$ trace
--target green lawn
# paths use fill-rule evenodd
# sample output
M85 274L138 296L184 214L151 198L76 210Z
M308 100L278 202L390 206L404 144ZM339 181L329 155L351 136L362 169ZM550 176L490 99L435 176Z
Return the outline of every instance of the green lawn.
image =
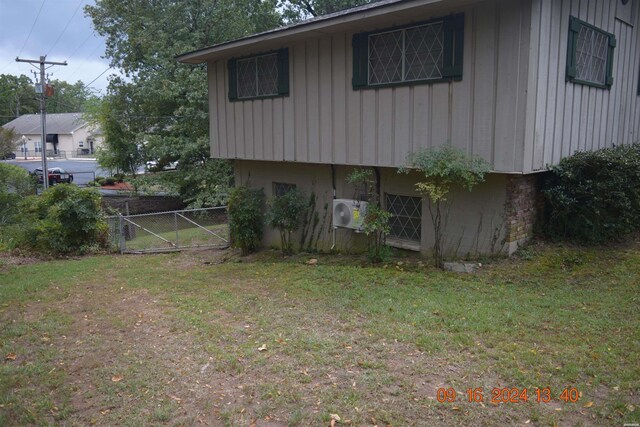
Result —
M319 255L317 266L305 264L309 257L282 258L270 251L243 260L230 252L208 251L138 256L101 256L17 266L0 265L0 425L284 425L329 426L332 414L340 416L337 425L617 425L640 422L640 242L623 247L594 249L533 246L514 259L490 263L472 276L436 271L408 257L380 268L363 266L359 258ZM493 389L528 389L528 401L491 403ZM456 389L456 402L438 402L438 389ZM466 390L482 388L482 401L468 402ZM550 402L537 402L535 389L550 389ZM560 395L566 388L578 402L563 402Z

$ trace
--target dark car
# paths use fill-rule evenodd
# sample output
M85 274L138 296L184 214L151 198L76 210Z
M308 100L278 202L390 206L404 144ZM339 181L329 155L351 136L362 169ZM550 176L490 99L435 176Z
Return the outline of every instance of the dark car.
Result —
M73 175L67 172L64 169L57 167L53 168L48 168L48 177L49 185L53 185L61 183L73 183ZM42 172L42 168L36 168L34 172L38 179L38 182L43 183Z
M15 153L7 153L1 156L0 155L0 160L12 160L16 158L16 157Z

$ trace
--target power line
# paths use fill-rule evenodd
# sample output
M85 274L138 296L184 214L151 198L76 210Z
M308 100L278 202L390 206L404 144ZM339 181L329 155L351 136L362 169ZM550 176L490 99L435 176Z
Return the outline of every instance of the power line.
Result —
M96 34L94 33L96 32L91 32L80 45L74 51L67 59L67 61L71 59L84 45L89 39L91 37Z
M46 0L43 0L40 7L36 17L34 21L26 39L22 47L19 52L18 56L20 56L30 37L36 24ZM11 60L1 68L0 67L0 71L4 71L8 66L14 62L15 61Z
M80 1L73 14L66 24L62 31L52 46L47 53L47 55L50 53L57 44L66 31L69 25L77 13L84 0L80 0Z
M84 85L85 88L87 88L91 87L92 82L93 83L105 73L108 71L113 67L110 66L106 69L99 75L88 84Z
M39 9L36 17L34 21L28 34L27 38L23 44L23 45L19 52L18 57L19 57L27 43L34 29L42 10L46 0L43 0Z

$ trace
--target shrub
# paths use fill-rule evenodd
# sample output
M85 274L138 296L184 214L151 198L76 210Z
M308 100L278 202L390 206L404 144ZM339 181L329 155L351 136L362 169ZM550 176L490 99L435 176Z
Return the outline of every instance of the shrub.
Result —
M280 234L282 253L289 254L293 252L293 247L292 234L300 228L302 220L306 217L306 213L308 203L304 194L295 188L293 188L283 195L279 197L272 198L269 202L269 208L266 215L266 222L270 227L278 230Z
M450 191L456 186L460 186L470 191L476 185L484 181L485 174L489 172L490 166L485 160L476 156L470 157L462 150L449 146L444 146L438 149L421 149L408 155L406 162L406 167L400 169L400 172L408 173L408 168L415 168L424 174L424 180L416 184L416 190L429 200L429 210L434 230L434 259L436 267L443 268L444 263L443 256L443 233L449 211L447 204Z
M36 183L35 178L28 173L25 169L15 165L0 163L0 192L7 192L23 196L31 194L35 194Z
M618 239L628 233L640 229L640 144L602 149L594 152L579 152L562 160L558 165L553 167L543 184L543 191L547 204L544 228L544 232L551 237L568 239L584 243L598 243Z
M106 177L108 178L104 178L103 181L102 185L112 185L116 184L117 181L116 178L112 177Z
M254 251L258 248L262 238L263 228L263 216L264 194L263 190L250 189L244 186L240 186L235 188L230 194L228 202L228 209L230 225L230 233L233 245L239 247L243 256L248 254Z
M84 190L74 185L62 184L49 188L39 197L33 196L23 199L20 205L21 221L17 225L20 231L16 233L12 246L39 252L55 254L84 253L97 249L103 249L108 246L107 227L100 205L100 195L93 190Z
M355 190L354 199L365 197L368 203L363 223L363 231L368 237L368 244L369 258L371 262L376 263L382 262L387 257L389 250L385 243L385 237L390 231L390 227L389 222L392 216L389 212L383 209L380 204L375 181L372 169L356 168L347 176L347 182L355 186Z
M31 194L35 194L36 183L34 177L30 175L26 170L15 165L0 163L0 227L14 222L16 216L19 215L19 204L22 199Z

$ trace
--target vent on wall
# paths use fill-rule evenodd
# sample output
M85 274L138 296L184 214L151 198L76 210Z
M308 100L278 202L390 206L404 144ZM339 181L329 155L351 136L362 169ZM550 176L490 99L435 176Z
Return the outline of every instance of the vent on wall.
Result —
M334 199L333 204L333 226L335 227L346 228L361 231L364 223L364 217L366 213L367 202L357 201L349 199Z

